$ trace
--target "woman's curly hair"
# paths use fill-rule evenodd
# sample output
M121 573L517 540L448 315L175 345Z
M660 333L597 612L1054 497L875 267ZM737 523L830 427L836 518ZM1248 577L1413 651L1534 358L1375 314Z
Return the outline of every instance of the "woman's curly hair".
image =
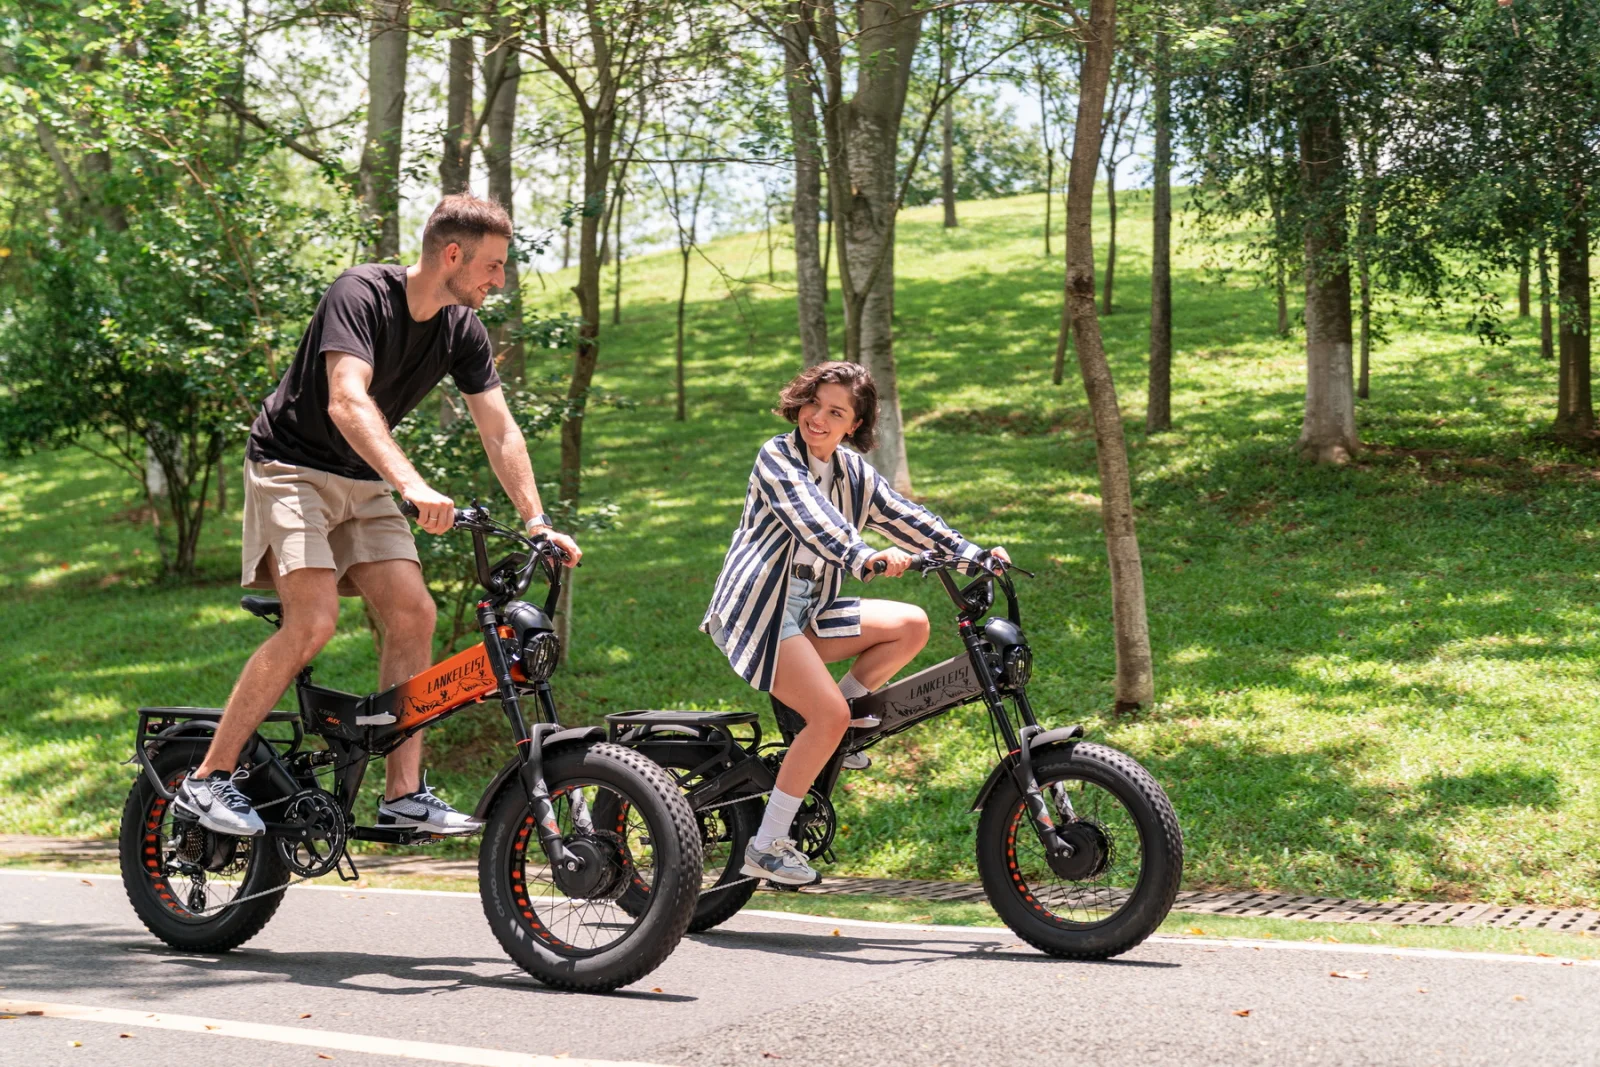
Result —
M876 386L868 370L860 364L842 361L828 361L806 369L780 391L779 405L774 412L797 426L801 407L815 399L817 389L824 384L844 385L850 391L859 425L845 440L858 451L864 453L870 451L875 443L875 429L878 413Z

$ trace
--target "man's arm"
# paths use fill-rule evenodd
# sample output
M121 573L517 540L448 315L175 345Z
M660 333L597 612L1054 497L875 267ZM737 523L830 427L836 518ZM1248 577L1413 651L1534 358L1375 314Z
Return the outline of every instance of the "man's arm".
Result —
M502 387L494 386L480 393L463 395L493 470L524 522L544 511L523 435L505 401ZM569 565L576 565L582 554L575 542L567 535L549 530L549 537L569 555Z
M327 352L326 359L329 388L329 416L334 425L356 453L419 510L418 524L430 533L441 534L451 529L454 517L454 503L452 499L431 489L421 477L393 439L385 419L369 393L373 370L371 364L349 353Z

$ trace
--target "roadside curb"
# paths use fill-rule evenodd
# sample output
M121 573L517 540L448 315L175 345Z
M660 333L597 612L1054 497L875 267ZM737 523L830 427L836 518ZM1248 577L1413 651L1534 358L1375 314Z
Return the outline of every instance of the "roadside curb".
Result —
M1396 926L1477 927L1600 934L1600 908L1551 909L1522 905L1450 902L1377 902L1317 896L1260 892L1191 890L1178 893L1173 911L1189 914ZM855 895L943 902L983 902L987 898L979 883L841 877L826 877L821 884L802 891L810 895ZM116 862L118 851L116 841L0 834L0 857ZM476 860L371 854L356 857L359 869L388 875L477 879Z

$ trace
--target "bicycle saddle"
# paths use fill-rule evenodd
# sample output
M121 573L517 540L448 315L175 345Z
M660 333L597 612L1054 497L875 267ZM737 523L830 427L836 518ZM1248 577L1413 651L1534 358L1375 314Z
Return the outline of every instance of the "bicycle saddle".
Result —
M257 596L244 596L239 603L242 609L259 618L268 619L282 614L282 609L280 601L276 599Z

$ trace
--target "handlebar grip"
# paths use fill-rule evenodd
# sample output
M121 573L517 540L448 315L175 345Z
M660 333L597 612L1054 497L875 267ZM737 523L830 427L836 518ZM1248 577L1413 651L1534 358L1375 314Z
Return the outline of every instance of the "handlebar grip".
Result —
M415 521L419 516L420 512L416 505L410 501L402 498L400 502L399 509L402 515ZM457 508L453 510L453 525L458 526L469 518L470 512L464 509Z
M877 574L882 574L886 572L887 568L887 560L879 559L873 562L872 573Z

